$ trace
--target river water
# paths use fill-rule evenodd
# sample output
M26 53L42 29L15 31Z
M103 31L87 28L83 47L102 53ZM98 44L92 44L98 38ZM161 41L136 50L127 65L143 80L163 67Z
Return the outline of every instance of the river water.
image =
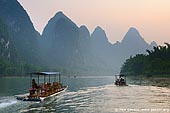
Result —
M85 77L62 77L62 83L69 86L65 92L46 102L41 103L29 102L24 102L16 100L14 95L28 92L30 84L30 78L0 78L0 113L58 113L127 113L170 113L170 88L151 86L143 86L139 85L129 84L129 86L123 87L118 87L113 84L114 78L110 76L102 77L87 76ZM133 81L127 80L128 83L132 83Z

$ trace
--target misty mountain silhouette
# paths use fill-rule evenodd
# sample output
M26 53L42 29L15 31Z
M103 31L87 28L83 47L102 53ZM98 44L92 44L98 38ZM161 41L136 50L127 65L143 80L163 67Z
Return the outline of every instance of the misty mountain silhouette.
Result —
M101 27L97 26L91 36L92 40L93 40L97 43L104 43L108 42L108 39L105 32Z
M75 23L73 22L68 18L61 12L58 12L54 17L50 19L44 30L42 34L42 41L41 43L44 51L42 51L44 58L44 59L50 67L54 67L57 65L61 65L59 66L71 68L77 65L77 60L80 55L79 54L78 42L79 38L79 29ZM47 55L48 53L48 57Z
M88 69L88 71L93 73L94 74L97 72L101 74L118 72L119 71L121 66L125 60L126 59L138 53L145 53L147 48L148 49L152 49L153 44L149 45L141 36L139 32L136 28L130 28L126 34L121 42L116 42L114 45L109 42L105 32L100 26L97 26L91 35L90 35L89 31L86 26L82 25L79 29L77 26L74 22L61 12L58 12L48 23L44 30L42 37L43 37L44 43L48 49L41 49L47 51L43 53L46 54L53 53L54 57L50 57L51 59L51 64L54 66L59 63L61 65L68 68L72 68L71 70L76 73L75 68L78 68L80 73L86 73ZM45 62L49 62L49 58L47 57L46 56L47 61ZM52 46L53 47L48 47L48 46Z
M146 48L148 49L152 49L152 45L149 45L142 37L139 32L136 28L131 27L126 34L121 42L120 50L121 49L125 49L125 51L121 50L125 53L122 55L133 55L137 53L144 53L146 52Z
M104 30L99 26L97 26L91 35L89 31L85 25L79 27L69 18L61 11L55 14L48 22L43 31L42 36L36 31L28 15L21 5L15 0L2 0L0 3L1 8L0 13L0 17L4 22L7 27L7 31L9 31L10 37L5 36L7 40L8 38L15 49L16 46L16 52L21 60L29 64L38 64L41 62L43 62L45 66L55 69L59 66L63 73L82 75L80 74L101 75L109 75L114 74L119 72L121 66L126 59L136 54L141 53L145 53L146 49L153 49L151 48L157 44L153 41L150 46L141 36L139 32L136 28L130 28L121 42L117 42L113 44L110 43L106 34ZM10 53L15 53L14 51Z
M121 42L122 44L126 44L124 43L129 44L132 42L130 41L136 41L140 43L141 43L141 42L146 44L146 43L142 37L141 36L139 32L136 28L132 27L131 27L126 34Z
M40 64L39 60L40 58L38 54L39 51L38 46L38 37L40 37L39 33L35 30L33 25L27 13L17 0L1 0L0 5L1 9L0 12L0 17L8 29L7 30L9 34L10 41L9 43L14 45L22 63Z

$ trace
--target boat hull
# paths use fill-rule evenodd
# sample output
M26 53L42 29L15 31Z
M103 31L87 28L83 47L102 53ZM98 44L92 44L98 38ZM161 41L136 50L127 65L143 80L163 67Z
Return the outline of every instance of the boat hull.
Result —
M16 99L18 100L25 101L35 101L35 102L39 101L40 102L48 100L58 95L63 92L65 92L65 91L68 87L67 85L64 89L58 92L53 94L46 97L29 97L29 93L21 95L16 95Z
M120 84L114 84L117 86L129 86L127 84L123 84L119 85Z

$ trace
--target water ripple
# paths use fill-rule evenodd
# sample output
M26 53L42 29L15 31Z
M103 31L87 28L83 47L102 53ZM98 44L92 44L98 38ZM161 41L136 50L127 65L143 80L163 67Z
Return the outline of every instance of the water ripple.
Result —
M166 113L170 112L170 89L166 88L159 87L153 86L145 86L131 85L124 87L118 87L112 84L108 85L106 85L94 87L85 87L80 89L76 91L71 91L67 90L66 92L62 94L57 96L55 99L50 101L46 103L28 104L29 106L24 106L25 105L25 103L21 102L17 102L18 106L23 106L23 107L17 108L16 106L17 111L21 113L42 113L40 112L46 113L50 112L51 113L61 112L66 113L64 112L83 113L89 113L87 112L94 113L126 113L124 112L133 113ZM2 104L6 106L4 102L6 102L12 104L16 101L4 101L6 100L1 98L0 102L0 106L1 108ZM11 107L15 107L15 106L11 106Z

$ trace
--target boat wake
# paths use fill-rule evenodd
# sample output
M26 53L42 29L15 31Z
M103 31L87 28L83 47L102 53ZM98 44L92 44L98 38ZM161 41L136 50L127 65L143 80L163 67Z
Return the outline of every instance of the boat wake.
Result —
M118 112L122 113L126 111L121 111L122 109L125 110L139 110L137 111L132 111L135 113L143 113L142 109L143 110L148 109L147 113L151 112L153 110L160 110L157 112L161 113L165 111L170 112L169 106L170 104L170 100L169 102L170 96L170 90L166 88L162 88L153 86L148 86L130 85L123 87L119 87L112 84L102 86L94 87L88 87L80 89L76 91L69 91L64 94L62 99L59 102L58 100L54 101L49 105L45 106L46 110L51 110L51 112L56 112L54 111L63 112L90 112L107 113L112 111L113 112ZM55 109L53 110L50 109Z
M16 99L14 96L7 96L5 97L0 97L0 113L14 113L15 111L15 113L19 111L24 108L26 108L32 104L33 103L19 101L17 100Z
M15 98L11 97L3 97L1 98L0 99L0 109L3 108L10 106L17 103L17 100Z
M10 97L0 98L0 113L2 109L5 113L8 112L16 112L16 111L21 113L34 112L74 112L79 113L83 112L84 113L89 112L106 113L113 112L118 113L116 112L123 113L127 112L129 113L133 112L134 113L165 113L170 112L169 105L170 107L170 89L166 88L159 87L153 86L146 86L132 85L128 84L128 86L122 87L116 86L113 84L109 84L107 85L81 88L75 91L73 90L68 90L62 94L61 95L57 95L56 98L44 103L38 103L36 104L32 102L28 102L18 101L13 98ZM153 111L153 110L158 110L154 112Z

